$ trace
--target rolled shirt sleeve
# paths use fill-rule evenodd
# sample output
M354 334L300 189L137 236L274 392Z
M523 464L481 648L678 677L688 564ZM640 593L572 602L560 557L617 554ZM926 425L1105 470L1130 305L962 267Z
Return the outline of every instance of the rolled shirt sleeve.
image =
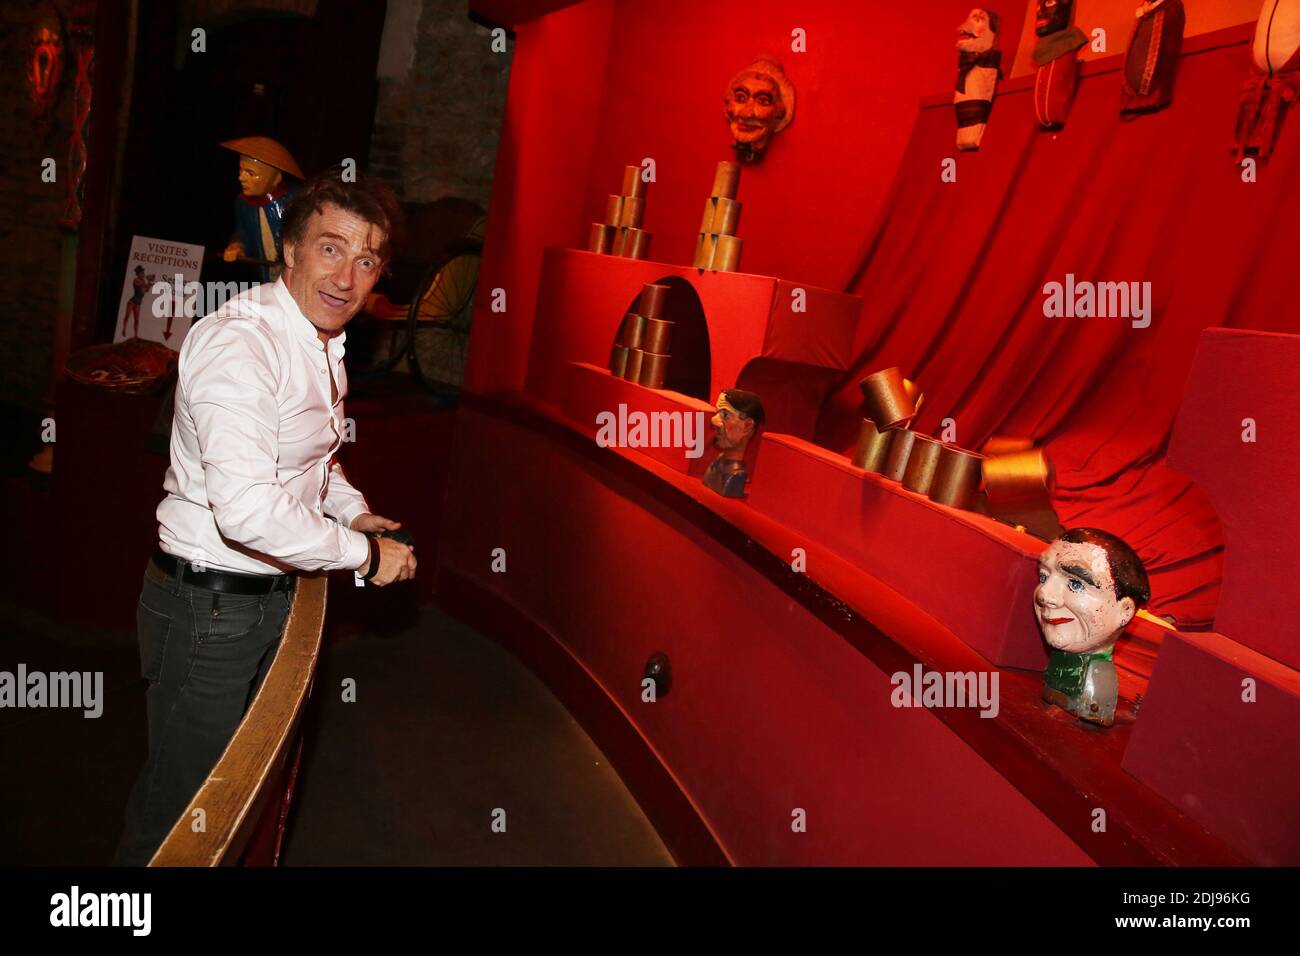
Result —
M326 512L334 517L342 526L350 528L355 517L372 511L362 493L355 488L347 478L341 464L336 459L331 464L325 501Z
M328 502L338 522L311 508L281 486L277 473L279 416L277 371L280 367L272 342L246 323L230 322L212 330L199 349L191 353L184 378L187 388L186 401L195 426L209 507L221 536L298 569L309 571L359 568L370 556L367 537L347 527L366 502L348 483L335 463L328 476Z

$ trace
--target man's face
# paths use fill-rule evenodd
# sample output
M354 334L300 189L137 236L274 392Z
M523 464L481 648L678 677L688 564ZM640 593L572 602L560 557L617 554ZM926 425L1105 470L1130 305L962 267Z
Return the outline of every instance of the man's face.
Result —
M1132 598L1119 599L1116 594L1106 552L1099 545L1067 542L1057 539L1039 558L1039 584L1034 594L1035 609L1044 638L1055 649L1080 654L1103 650L1117 639L1137 609Z
M713 439L714 446L723 451L732 451L743 449L753 433L755 425L753 420L742 416L740 412L728 403L724 394L720 394L717 402L715 414L711 420L715 433Z
M1047 36L1068 28L1070 15L1073 0L1038 0L1035 21L1035 31L1038 36Z
M386 237L383 230L355 214L344 211L332 204L326 204L308 220L304 238L300 243L286 243L284 280L289 292L304 314L318 330L328 335L336 333L361 309L382 271L383 262L377 251L384 243Z
M726 116L735 142L752 146L755 150L760 151L765 147L773 128L780 120L781 97L778 86L770 77L750 73L740 77L735 81L726 101Z
M282 175L277 168L247 156L240 156L238 176L243 195L247 197L261 197L269 194L281 183Z
M992 48L995 35L991 27L989 15L983 8L973 8L967 18L958 28L958 34L957 49L963 52L983 52Z

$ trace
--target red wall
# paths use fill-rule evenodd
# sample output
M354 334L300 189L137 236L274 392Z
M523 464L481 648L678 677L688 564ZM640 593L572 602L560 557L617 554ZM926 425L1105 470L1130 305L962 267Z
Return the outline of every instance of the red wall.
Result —
M733 74L764 52L780 57L797 91L796 117L760 164L745 168L740 187L743 269L836 289L845 288L870 236L917 114L918 98L950 89L955 76L955 29L970 9L970 0L928 0L923 5L869 0L801 3L758 0L744 5L694 0L592 0L519 26L505 123L497 165L467 384L474 391L522 387L542 250L548 245L583 246L588 223L602 219L605 196L619 189L622 166L655 158L657 178L650 189L644 226L653 233L651 259L689 264L703 203L717 161L733 157L721 105L726 83ZM1010 64L1027 0L1002 5L1004 63ZM806 31L807 53L790 52L790 34L796 26ZM507 290L507 313L489 311L492 288Z

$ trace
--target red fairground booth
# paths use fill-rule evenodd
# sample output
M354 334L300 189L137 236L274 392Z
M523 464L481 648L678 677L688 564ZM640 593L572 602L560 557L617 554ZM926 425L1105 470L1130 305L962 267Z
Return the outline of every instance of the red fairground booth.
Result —
M1258 1L1188 5L1180 48L1135 28L1132 2L1078 4L1077 93L1045 124L1031 2L998 7L1002 77L977 151L956 148L953 34L970 4L749 3L649 2L515 3L471 2L486 27L512 30L516 44L438 561L439 599L528 662L604 749L681 863L870 865L1300 864L1300 622L1289 614L1298 511L1300 327L1289 226L1300 218L1300 122L1277 115L1267 150L1235 152L1234 133L1251 67ZM897 367L925 397L902 430L974 451L1010 435L1051 463L1048 511L1057 527L1106 529L1136 549L1150 578L1151 600L1115 648L1119 700L1113 727L1084 722L1041 699L1046 648L1033 609L1038 559L1052 534L993 509L991 479L959 508L866 466L856 453L867 375ZM711 413L719 390L735 386L761 395L767 420L750 452L747 497L723 498L699 480L710 454L597 440L602 414ZM798 97L793 118L754 160L733 151L722 99L732 76L762 55L777 59ZM996 707L935 706L895 693L899 675L996 675ZM1046 302L1051 283L1123 283L1146 301L1121 315L1055 314ZM628 372L627 313L675 327L668 373ZM1147 44L1144 91L1174 77L1163 109L1124 114L1130 43ZM724 227L699 214L734 201L745 211ZM719 192L718 164L738 161L740 179ZM646 284L667 290L647 311Z

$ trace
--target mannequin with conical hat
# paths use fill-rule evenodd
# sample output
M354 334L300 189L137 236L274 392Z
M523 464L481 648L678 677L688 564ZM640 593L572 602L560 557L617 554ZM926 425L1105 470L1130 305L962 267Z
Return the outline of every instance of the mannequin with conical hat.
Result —
M302 180L304 174L288 150L276 141L266 137L246 137L223 142L218 145L239 154L239 179L241 194L235 201L235 227L231 242L224 251L223 258L229 263L243 256L278 263L282 260L281 229L285 208L297 187L286 181L286 177ZM263 281L270 281L279 271L279 267L261 266Z

